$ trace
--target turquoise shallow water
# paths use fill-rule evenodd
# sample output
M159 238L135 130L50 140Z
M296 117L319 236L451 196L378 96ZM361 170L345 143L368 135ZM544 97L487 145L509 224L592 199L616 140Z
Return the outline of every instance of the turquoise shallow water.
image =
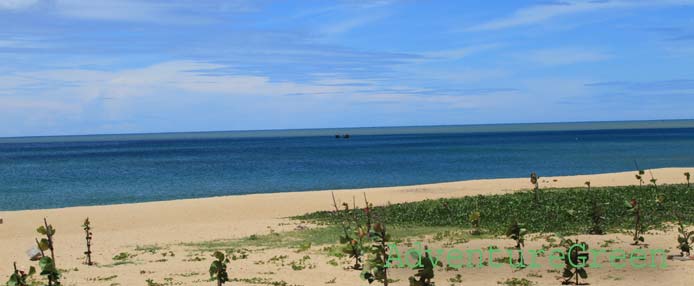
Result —
M0 139L0 210L12 210L123 203L243 194L403 185L485 178L523 177L533 170L544 176L582 174L633 170L635 159L642 168L694 166L694 121L651 122L628 122L457 126L299 130L154 134L7 138ZM334 139L336 133L351 133L351 139Z

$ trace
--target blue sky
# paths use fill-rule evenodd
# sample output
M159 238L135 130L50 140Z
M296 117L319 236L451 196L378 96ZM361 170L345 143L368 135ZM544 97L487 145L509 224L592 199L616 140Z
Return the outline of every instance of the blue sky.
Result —
M580 1L356 1L295 1L235 0L228 1L36 0L0 0L0 136L307 128L371 126L461 124L694 118L694 0L631 1L627 0Z

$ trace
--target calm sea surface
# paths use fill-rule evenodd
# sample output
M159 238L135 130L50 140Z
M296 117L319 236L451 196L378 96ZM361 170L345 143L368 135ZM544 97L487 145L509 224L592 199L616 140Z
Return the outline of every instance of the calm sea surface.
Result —
M152 201L243 194L405 185L485 178L524 177L534 170L542 176L583 174L635 170L635 159L642 168L677 167L694 166L694 121L656 121L558 124L534 124L351 129L196 133L8 138L0 139L0 210L15 210ZM351 133L351 139L334 139L335 133Z

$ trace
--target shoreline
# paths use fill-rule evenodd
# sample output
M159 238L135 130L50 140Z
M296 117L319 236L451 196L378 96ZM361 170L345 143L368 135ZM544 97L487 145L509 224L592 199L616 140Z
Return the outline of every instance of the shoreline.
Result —
M57 230L56 240L58 257L73 268L81 264L84 245L84 230L80 227L87 216L92 223L94 238L94 260L104 263L112 260L113 256L138 246L170 246L178 248L185 243L235 239L256 235L295 230L304 223L287 218L311 212L333 209L330 193L334 192L338 202L351 202L356 196L357 206L363 206L362 194L365 193L374 205L419 201L428 199L449 198L480 195L495 195L511 193L532 188L528 178L506 178L463 181L420 185L346 190L330 190L284 193L255 194L126 204L15 211L0 211L0 217L4 220L0 227L0 256L5 261L16 261L22 265L28 264L25 252L35 244L36 230L45 217ZM591 187L636 185L635 171L628 172L540 178L540 188L584 187L585 181L591 181ZM694 172L694 167L686 168L663 168L650 170L657 179L659 184L681 184L686 182L683 173L687 171ZM100 273L98 268L85 269L82 266L78 276ZM9 273L11 264L0 264L0 273ZM124 279L138 282L141 276L128 274ZM121 270L135 272L139 266L134 265ZM174 262L183 269L188 269L186 262Z
M312 212L332 209L331 194L334 192L338 202L345 201L351 202L356 196L357 206L363 205L361 197L366 194L371 202L375 205L467 196L504 194L532 188L528 178L507 178L503 179L482 179L418 185L354 189L307 191L238 195L122 204L11 211L0 211L0 216L5 220L0 226L0 242L9 238L16 238L23 234L32 235L36 226L19 224L20 221L40 221L46 216L56 227L64 229L62 233L82 233L78 227L84 218L89 217L97 227L103 230L105 226L111 231L119 231L142 228L164 228L170 230L179 226L198 226L194 229L205 229L204 225L210 226L219 223L223 225L254 221L283 221L290 217ZM592 187L636 185L635 171L569 176L540 177L540 188L553 188L584 187L585 181L591 181ZM686 171L694 172L694 167L687 168L662 168L650 170L657 179L659 184L686 183L683 174Z
M49 208L10 210L0 210L0 215L7 213L38 212L90 208L140 206L167 204L178 204L188 202L206 203L204 201L223 200L230 200L234 198L245 199L256 199L261 197L276 196L284 197L302 194L335 193L337 198L342 193L369 193L379 191L403 192L436 190L440 192L445 190L452 195L466 196L471 195L486 195L501 194L516 191L533 189L533 186L529 183L524 187L519 186L523 180L528 181L528 178L512 177L514 178L498 178L476 179L408 185L338 189L327 189L285 192L261 193L222 195L207 197L189 198L136 202L73 206ZM627 183L625 176L632 174L630 179L635 180L636 171L617 172L586 174L540 177L540 188L561 188L584 187L584 181L594 177L598 180L591 183L593 187L628 186L635 185L635 182ZM682 177L679 182L676 177L679 171L679 176L683 177L683 173L688 171L694 174L694 167L665 167L643 170L666 175L664 178L655 176L659 184L682 184L687 182ZM457 193L450 188L461 187L473 187L475 186L482 187L484 190L464 190L472 193ZM489 186L497 183L507 188L496 188ZM390 203L410 202L413 200L395 200ZM644 178L644 185L648 184L648 172ZM448 198L456 196L443 196L442 198ZM566 181L559 181L559 179L569 179Z

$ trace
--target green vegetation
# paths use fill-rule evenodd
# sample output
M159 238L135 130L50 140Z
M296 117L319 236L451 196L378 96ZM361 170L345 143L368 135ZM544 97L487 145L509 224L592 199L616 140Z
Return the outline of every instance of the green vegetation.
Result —
M429 254L428 248L426 245L424 249L424 254L422 258L421 265L419 265L414 269L417 269L417 273L413 277L409 277L409 282L410 286L434 286L435 284L431 281L434 277L434 269L435 265L431 258Z
M500 285L513 286L530 286L538 284L532 281L531 281L524 278L519 279L514 277L515 278L510 278L504 281L500 281L496 283Z
M687 188L691 187L690 186L690 174L689 172L685 172L684 175L686 179L687 184Z
M60 273L57 268L55 262L55 257L53 240L53 236L55 235L56 231L53 226L48 224L46 219L44 217L44 225L40 226L37 230L38 233L46 236L40 240L41 241L37 240L38 247L41 252L42 256L39 262L39 266L41 270L40 275L45 276L48 280L48 286L60 285ZM46 256L44 251L50 251L50 256Z
M685 225L679 215L677 215L678 219L678 247L680 250L682 256L689 256L691 253L691 244L694 244L694 231L687 231Z
M213 255L216 259L211 264L209 270L210 278L216 281L217 286L220 286L229 281L229 277L227 271L227 264L229 261L229 259L225 257L224 253L217 251Z
M641 237L643 232L648 229L665 227L664 223L674 221L672 215L662 209L677 209L684 214L683 219L684 223L692 223L694 218L694 203L679 204L678 202L691 202L694 195L685 185L664 185L659 188L661 193L666 194L668 199L659 204L653 200L653 193L650 189L631 186L623 187L593 187L590 193L583 188L549 189L543 190L543 205L533 207L534 195L527 192L517 192L511 194L431 200L374 207L371 211L394 226L406 227L421 226L452 226L466 228L474 228L467 215L478 210L485 219L485 229L494 235L504 235L508 225L521 220L529 233L544 232L551 232L563 235L586 233L593 227L593 200L607 206L601 216L603 230L617 232L627 229L634 229L634 214L632 210L618 207L633 199L638 202L639 213L644 214L639 217L639 234L636 238ZM335 223L335 216L333 212L315 212L295 218L322 223Z
M479 211L475 211L471 213L470 212L469 218L468 216L469 221L472 226L471 234L474 235L480 235L481 233L481 228L480 230L481 222L481 215Z
M366 220L370 223L373 221L377 221L368 235L372 242L372 245L367 249L368 259L367 264L361 274L361 277L366 280L371 284L375 281L381 282L384 286L388 286L389 282L388 274L389 258L389 249L388 244L391 243L391 236L387 231L386 226L382 219L374 220L375 216L370 206L365 209Z
M643 177L645 175L645 171L640 169L638 170L638 174L635 175L636 178L639 182L639 187L642 187L644 182Z
M91 249L91 242L93 234L92 235L91 228L89 218L86 218L82 226L85 232L86 248L87 249L84 253L86 257L86 264L90 266L94 264L93 263L91 257L92 252Z
M605 219L603 207L602 203L598 201L596 197L591 195L592 199L591 206L591 227L589 231L590 234L601 235L605 233L602 226ZM588 193L591 193L591 185L590 181L586 181L585 184L588 189Z
M29 271L28 273L18 270L17 268L16 261L13 265L14 267L14 271L12 275L10 277L6 284L8 286L29 286L28 279L31 276L36 273L36 269L32 266Z
M337 216L343 231L343 235L340 238L340 243L343 244L342 252L348 255L355 260L355 264L351 267L356 270L362 270L362 258L365 248L364 243L371 229L371 224L370 217L363 215L368 219L363 226L356 212L360 211L356 207L356 203L352 209L350 209L348 203L343 203L344 210L341 212L337 204L334 194L332 194L333 204L336 216ZM366 212L370 206L365 195L365 208L362 212Z
M645 232L642 224L641 207L636 199L631 199L630 201L626 201L625 204L627 210L634 218L633 245L637 245L641 242L644 242L645 240L642 234Z
M515 249L519 251L518 264L511 264L515 266L513 267L523 268L526 266L524 262L523 255L522 256L523 250L524 245L525 247L525 236L527 232L523 225L516 222L510 225L506 232L506 236L514 240L516 243ZM513 260L511 257L510 259L511 263Z
M562 275L565 280L561 283L564 285L568 285L574 283L575 285L579 285L579 279L587 279L588 275L585 269L589 256L587 252L588 250L588 246L585 242L573 241L570 239L562 241L567 251L564 254L565 267ZM575 282L571 281L575 278Z
M530 175L530 181L533 185L534 187L533 191L534 197L536 203L539 202L540 197L539 190L539 176L535 173L537 172L532 172Z

